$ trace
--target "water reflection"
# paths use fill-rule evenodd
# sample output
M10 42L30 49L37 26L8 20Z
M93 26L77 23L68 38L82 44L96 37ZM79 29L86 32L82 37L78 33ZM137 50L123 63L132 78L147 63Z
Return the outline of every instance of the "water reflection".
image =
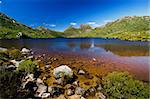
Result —
M2 47L6 47L10 48L11 47L20 48L25 47L37 50L44 51L42 50L53 51L65 51L72 52L70 51L79 52L94 52L98 54L100 53L107 54L113 53L114 55L123 56L149 56L149 47L148 42L132 42L116 40L108 39L65 39L61 38L63 39L29 39L11 40L0 40L0 46Z

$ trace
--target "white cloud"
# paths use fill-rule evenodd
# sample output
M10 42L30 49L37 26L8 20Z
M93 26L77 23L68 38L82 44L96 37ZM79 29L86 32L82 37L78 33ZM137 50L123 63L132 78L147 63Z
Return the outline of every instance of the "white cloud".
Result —
M56 25L55 24L51 24L48 26L52 27L56 27Z
M74 26L78 24L74 22L73 22L72 22L69 24Z
M0 5L2 2L3 1L0 1Z
M31 24L28 26L33 27L35 26L35 24Z
M44 26L49 27L56 27L56 25L54 24L43 23Z
M95 25L97 23L93 21L88 22L87 24L91 25Z
M104 20L104 22L105 24L109 22L112 22L112 20Z

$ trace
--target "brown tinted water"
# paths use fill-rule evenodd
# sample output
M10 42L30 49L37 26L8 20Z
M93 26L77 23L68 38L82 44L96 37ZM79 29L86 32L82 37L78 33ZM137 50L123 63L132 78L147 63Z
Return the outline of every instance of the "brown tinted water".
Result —
M150 59L149 52L149 42L133 42L125 41L110 39L91 38L81 39L72 39L59 38L55 39L30 39L10 40L0 40L0 46L3 47L9 48L13 47L21 49L22 47L26 47L32 49L35 53L36 56L44 54L47 56L43 59L47 62L49 62L50 65L57 66L64 64L74 67L79 67L87 70L92 73L96 74L97 76L101 76L105 75L109 72L116 71L127 71L131 73L135 78L146 81L149 81L149 57ZM54 59L52 62L51 58L56 58L55 62Z

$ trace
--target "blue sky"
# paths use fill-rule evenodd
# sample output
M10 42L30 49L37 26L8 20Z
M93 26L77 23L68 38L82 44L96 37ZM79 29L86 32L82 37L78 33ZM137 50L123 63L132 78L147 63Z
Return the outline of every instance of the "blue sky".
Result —
M150 0L0 0L0 11L15 19L21 23L25 24L32 27L43 26L44 26L51 29L63 31L64 29L70 25L73 25L77 27L81 24L89 24L93 26L93 27L100 26L110 21L120 18L124 16L135 16L133 15L139 16L148 15L148 1Z

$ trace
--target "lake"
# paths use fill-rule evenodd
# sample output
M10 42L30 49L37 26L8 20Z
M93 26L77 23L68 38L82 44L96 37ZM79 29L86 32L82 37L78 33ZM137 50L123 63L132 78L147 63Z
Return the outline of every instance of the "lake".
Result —
M0 40L0 47L12 48L16 48L20 49L24 47L31 49L35 52L34 56L42 55L44 54L46 58L51 57L56 57L58 60L50 64L57 66L63 64L67 64L67 65L76 67L77 66L87 69L89 72L97 74L98 76L102 76L107 74L108 72L117 71L127 71L133 75L136 79L139 79L145 81L149 81L149 57L150 59L149 52L149 46L150 48L149 42L144 42L136 41L130 42L132 41L126 41L114 39L110 39L92 38L68 38L70 39L64 38L58 38L54 39L24 39Z

